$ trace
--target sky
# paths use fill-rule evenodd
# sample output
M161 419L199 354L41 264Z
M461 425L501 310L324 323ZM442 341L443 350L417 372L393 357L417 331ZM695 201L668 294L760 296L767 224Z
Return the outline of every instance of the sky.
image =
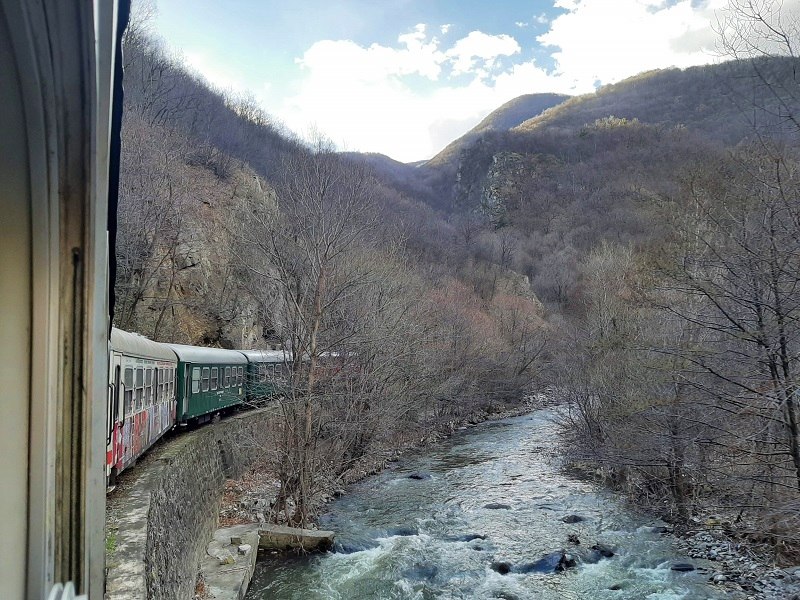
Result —
M271 116L302 137L320 132L344 150L382 153L405 163L428 159L504 103L522 94L555 92L573 95L592 92L600 85L611 83L650 69L698 65L719 61L713 24L725 0L280 0L156 0L155 31L167 46L218 89L253 97Z

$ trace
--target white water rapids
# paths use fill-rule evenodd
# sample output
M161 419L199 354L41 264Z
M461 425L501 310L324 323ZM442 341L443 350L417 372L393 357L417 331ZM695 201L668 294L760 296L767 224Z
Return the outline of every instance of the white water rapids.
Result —
M573 479L561 472L553 451L555 438L548 410L488 424L458 433L440 444L406 458L392 468L351 487L346 495L330 504L320 526L336 531L338 552L314 556L263 560L258 567L246 598L255 599L485 599L602 600L697 600L724 597L707 583L708 575L697 571L682 573L671 570L671 565L682 561L704 566L677 554L669 538L654 532L652 528L663 524L634 510L611 493L590 482ZM562 549L577 558L577 565L562 572L524 572L540 558ZM589 549L597 543L613 547L614 557L600 559ZM585 520L569 524L561 520L573 514ZM499 563L506 563L511 571L505 575L497 571ZM567 540L570 534L579 538L579 546ZM424 478L410 479L411 473Z

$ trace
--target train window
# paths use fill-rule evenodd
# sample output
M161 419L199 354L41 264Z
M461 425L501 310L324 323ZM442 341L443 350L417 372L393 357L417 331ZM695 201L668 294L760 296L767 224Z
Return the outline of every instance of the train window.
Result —
M153 404L153 371L151 368L147 368L145 372L145 405L149 407Z
M237 379L238 385L242 386L244 379L244 368L242 367L238 367L238 375Z
M135 370L135 412L142 410L144 399L144 369L140 367Z
M218 387L218 369L217 367L213 367L212 369L211 367L211 390L216 390Z
M225 388L230 387L231 383L230 379L231 373L231 367L225 367L224 376L224 382L223 384Z
M124 384L125 388L124 395L124 408L125 414L131 414L133 411L134 388L133 381L134 377L132 368L126 368L124 372Z
M201 391L205 392L209 390L210 368L204 367L202 370Z
M200 392L200 386L201 370L199 367L195 367L192 369L191 380L191 393L195 394Z

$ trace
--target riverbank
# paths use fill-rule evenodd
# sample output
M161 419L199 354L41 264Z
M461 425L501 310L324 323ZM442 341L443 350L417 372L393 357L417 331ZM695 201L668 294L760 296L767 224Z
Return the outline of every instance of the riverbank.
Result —
M441 442L457 431L476 426L481 423L523 415L551 405L549 397L544 394L538 393L527 396L514 405L502 405L492 412L482 411L471 415L461 421L451 421L441 428L402 442L395 446L381 448L366 457L335 480L322 474L328 484L315 496L312 508L314 519L306 526L316 528L318 515L330 501L344 494L346 487L378 473L410 452ZM225 481L222 503L219 515L219 527L229 527L241 524L269 521L269 512L279 490L279 481L266 457L254 463L240 479Z
M594 481L631 503L632 509L643 510L654 518L659 518L668 524L663 534L674 539L676 547L690 559L707 562L706 575L709 582L735 600L800 600L800 565L793 565L777 560L773 547L765 543L756 543L748 533L754 531L754 526L743 522L737 527L734 523L738 515L706 509L701 505L695 506L693 515L686 523L675 522L667 515L659 514L658 507L643 503L635 495L616 488L602 470L580 461L574 462L565 457L562 471L566 476Z

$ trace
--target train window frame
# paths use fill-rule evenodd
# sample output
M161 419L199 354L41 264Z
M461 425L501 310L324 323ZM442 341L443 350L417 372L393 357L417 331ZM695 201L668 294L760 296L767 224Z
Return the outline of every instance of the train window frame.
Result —
M193 367L191 373L191 393L194 394L200 393L201 379L201 367Z
M223 381L223 385L226 389L227 388L231 386L231 367L225 367L224 372ZM236 369L236 366L232 368Z
M134 400L135 396L134 385L134 367L125 367L123 373L123 385L124 389L123 398L123 421L126 415L133 413L134 409Z
M135 372L135 404L134 413L141 411L144 405L144 367L136 367Z
M153 405L153 393L154 395L153 383L154 379L153 374L153 367L145 367L145 383L144 387L145 391L144 396L144 406L149 407Z
M240 365L237 369L237 385L241 386L242 384L243 386L244 378L244 368Z
M208 392L210 384L210 367L203 367L201 374L201 392Z
M219 371L218 367L211 367L211 375L210 382L211 380L211 385L210 389L213 391L219 389Z

